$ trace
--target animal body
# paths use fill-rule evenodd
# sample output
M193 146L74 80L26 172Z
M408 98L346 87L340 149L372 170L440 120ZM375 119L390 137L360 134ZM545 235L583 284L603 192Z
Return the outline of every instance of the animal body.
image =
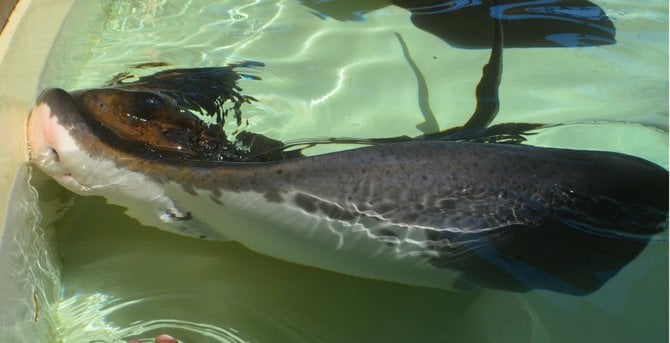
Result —
M168 70L124 84L122 75L102 88L70 92L50 88L41 94L30 116L28 126L31 161L65 187L79 194L103 196L111 203L127 207L127 214L146 224L183 235L216 240L235 240L258 252L292 262L363 277L445 289L493 288L514 291L541 289L580 295L594 292L643 250L653 235L666 230L668 205L668 171L656 165L638 158L610 152L581 151L506 144L478 143L499 140L495 137L514 137L539 125L523 124L488 126L497 112L501 67L502 40L499 26L495 32L494 48L477 91L478 107L465 126L415 138L359 140L372 146L309 157L295 151L287 152L283 143L249 132L238 145L228 141L220 125L205 125L192 111L203 111L224 118L223 103L230 101L239 124L241 105L254 99L240 94L237 79L251 76L236 73L234 68L253 66L249 62L228 67Z
M641 159L614 153L478 143L430 141L413 141L378 145L317 156L266 162L239 163L186 159L156 153L157 145L146 145L130 134L140 125L148 125L144 138L161 131L162 124L141 112L120 111L119 104L135 107L129 98L146 105L146 97L117 91L92 90L71 94L58 88L44 91L30 117L29 128L31 160L65 187L79 194L105 196L109 202L127 207L127 213L146 224L182 234L203 238L236 240L259 252L285 260L354 275L411 284L451 289L472 285L520 291L540 287L579 295L595 290L643 249L650 235L662 231L667 222L668 175L666 170ZM94 110L102 108L112 109L110 116ZM160 106L152 99L149 106ZM125 115L138 112L138 117Z

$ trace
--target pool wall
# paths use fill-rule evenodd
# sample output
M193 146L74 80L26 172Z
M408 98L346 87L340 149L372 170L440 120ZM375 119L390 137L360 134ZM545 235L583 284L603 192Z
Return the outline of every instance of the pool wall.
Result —
M9 16L12 12L18 0L8 0L1 3L0 4L0 32L1 32Z
M38 91L37 87L40 75L45 66L55 37L74 0L4 0L0 6L0 27L4 27L0 35L0 125L3 141L0 145L0 219L2 223L0 230L0 309L0 342L32 342L53 341L53 321L49 315L49 304L58 300L60 284L58 268L54 254L50 247L49 236L39 228L40 215L37 209L37 195L28 182L30 168L25 164L27 156L25 130L26 119Z

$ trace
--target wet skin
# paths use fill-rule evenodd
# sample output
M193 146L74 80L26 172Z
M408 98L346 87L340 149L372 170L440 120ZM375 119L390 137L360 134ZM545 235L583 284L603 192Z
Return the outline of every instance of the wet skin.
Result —
M101 90L71 94L57 89L44 92L31 116L29 128L32 161L65 186L79 193L106 196L132 209L123 199L143 196L154 185L177 206L171 214L172 224L185 225L193 221L204 221L213 230L267 255L346 273L412 284L411 277L401 277L413 265L423 274L417 277L417 284L453 289L463 284L517 291L540 288L573 294L587 294L599 288L644 248L652 235L663 231L667 221L667 171L641 159L614 153L461 142L413 141L380 145L324 155L267 162L245 163L213 162L192 159L190 153L181 157L155 148L141 150L147 135L133 149L114 143L122 139L128 144L139 140L126 134L110 137L112 133L131 131L137 120L125 115L112 117L84 110L101 107L99 103L82 104L82 99L109 99L92 95ZM231 232L221 211L237 212L278 224L270 231L250 237L251 227ZM303 259L290 246L289 238L304 239L304 251L314 248L322 257ZM347 248L328 246L328 228L340 230ZM122 186L128 175L140 175L147 178L138 185ZM359 264L329 265L330 261L344 258L355 258ZM439 286L444 273L456 275L456 281ZM125 97L115 90L113 98L116 103L135 97ZM143 122L159 132L164 123ZM124 176L115 179L105 173L116 170ZM383 269L396 263L401 266L396 272ZM102 160L112 162L108 167L99 167ZM369 270L357 270L370 260ZM256 241L265 234L269 241ZM113 120L115 125L105 125L105 120ZM141 193L134 193L133 187L141 187ZM385 265L376 269L377 261ZM356 236L362 230L368 234Z
M218 112L226 101L233 101L237 123L240 119L239 107L252 98L240 94L234 67L250 67L248 62L231 67L166 70L130 83L112 81L104 88L69 92L53 88L43 92L31 114L28 129L32 162L73 192L106 197L109 202L125 206L130 214L145 224L193 237L236 240L256 251L285 260L357 276L445 289L484 287L521 292L539 288L583 296L598 289L644 249L653 236L667 229L668 171L654 164L632 156L606 152L569 150L482 143L498 141L499 137L517 137L542 125L522 124L488 126L496 115L502 63L502 35L499 21L494 29L494 48L476 91L478 109L464 126L414 138L406 137L359 140L373 146L311 157L285 153L284 143L251 133L248 147L227 141L220 125L206 126L191 111L205 108L223 120L226 114Z

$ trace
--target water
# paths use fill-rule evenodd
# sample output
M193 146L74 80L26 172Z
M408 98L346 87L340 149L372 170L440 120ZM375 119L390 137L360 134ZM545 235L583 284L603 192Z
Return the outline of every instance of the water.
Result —
M469 293L455 293L355 278L288 263L258 255L233 242L208 242L185 238L142 226L102 199L74 196L52 182L38 183L43 208L49 204L63 215L51 217L62 268L62 298L54 312L61 330L58 339L64 342L115 342L130 338L149 338L166 331L186 342L335 342L448 341L507 342L668 341L668 242L655 242L604 287L588 297L576 297L540 291L518 294L487 290ZM426 100L441 129L463 124L474 110L474 90L490 52L486 49L458 49L411 25L409 12L380 1L216 1L79 1L64 24L40 85L73 89L97 86L134 64L161 61L177 67L215 66L242 60L263 61L267 66L251 71L264 80L242 80L244 91L260 101L243 107L246 128L280 140L310 137L378 137L422 134L417 125L424 121ZM668 168L668 60L667 1L648 0L632 4L621 1L598 2L617 27L617 44L592 49L505 49L500 113L495 122L535 122L564 124L528 137L531 145L619 151L645 158ZM420 94L413 62L428 86L428 94ZM313 154L340 147L331 146L308 151ZM326 6L342 9L355 4L360 7L333 12ZM314 13L319 10L330 13L329 19Z
M35 206L39 196L29 182L30 169L23 165L17 172L17 180L21 180L13 185L12 200L7 207L8 220L0 242L0 274L2 278L2 290L0 294L0 303L12 305L3 308L3 315L0 319L0 341L15 342L34 342L50 336L56 321L52 305L59 298L60 266L54 252L53 238L54 232L52 228L44 230L38 225L49 226L50 221L58 218L58 213L49 211L53 208L48 201L43 201L41 214ZM42 214L50 217L42 219Z

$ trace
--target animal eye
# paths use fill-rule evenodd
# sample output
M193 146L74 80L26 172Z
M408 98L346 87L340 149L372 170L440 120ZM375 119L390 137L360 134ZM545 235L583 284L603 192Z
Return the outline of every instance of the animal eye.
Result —
M160 97L152 95L148 96L144 99L145 104L152 107L158 106L162 104L162 100Z
M142 93L133 93L134 97L131 102L127 102L127 115L141 121L151 120L157 118L164 111L165 101L158 95L147 92ZM126 101L131 99L125 98ZM120 102L123 102L123 97Z

